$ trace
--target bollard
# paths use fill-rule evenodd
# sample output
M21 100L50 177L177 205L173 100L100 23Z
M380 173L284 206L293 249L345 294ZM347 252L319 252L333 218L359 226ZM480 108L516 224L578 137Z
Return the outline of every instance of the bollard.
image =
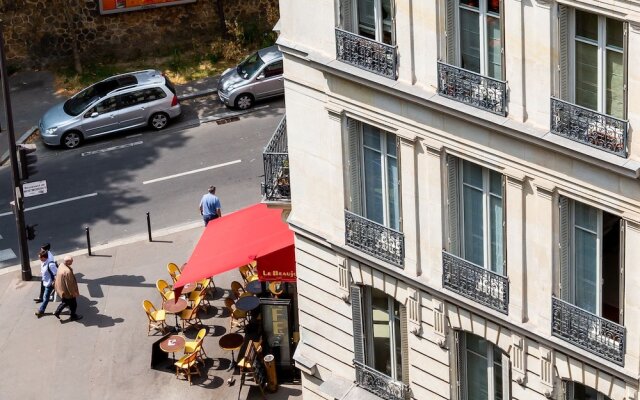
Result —
M92 256L91 247L90 234L90 230L88 226L85 228L86 232L87 245L88 251L88 255L91 256Z
M150 242L154 241L152 239L151 227L150 214L148 211L146 214L147 221L148 235L148 241Z

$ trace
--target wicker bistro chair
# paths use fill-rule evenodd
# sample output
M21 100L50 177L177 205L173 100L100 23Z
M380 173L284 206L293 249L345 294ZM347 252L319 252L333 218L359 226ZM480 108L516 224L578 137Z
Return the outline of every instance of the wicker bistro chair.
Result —
M187 341L185 344L185 350L184 348L185 355L190 353L197 352L197 360L201 362L204 366L204 360L207 356L204 350L203 346L203 342L205 335L206 337L207 332L206 328L201 328L198 333L196 337L193 341Z
M203 324L201 320L198 315L199 310L202 299L200 296L194 303L193 308L188 308L183 311L179 314L182 322L182 327L184 331L188 327L201 327Z
M211 305L210 301L207 299L207 295L206 288L202 288L201 290L192 292L189 295L188 300L190 301L192 309L194 306L195 308L195 303L199 298L200 300L200 307L205 310L209 310L208 309Z
M167 266L167 269L172 280L174 284L176 283L181 273L181 271L179 267L174 263L169 262Z
M241 310L238 310L235 306L235 301L230 297L225 298L225 307L229 310L230 316L230 329L233 329L233 326L245 328L247 320L246 322L247 313Z
M236 299L240 298L241 294L245 292L243 285L237 281L232 281L231 284L231 291Z
M199 287L206 290L207 295L209 295L213 298L214 295L216 290L216 286L215 283L212 278L206 278L198 282Z
M164 280L162 279L158 279L156 283L156 287L160 294L163 300L163 301L172 300L174 299L175 295L173 291L171 286Z
M200 376L200 371L197 362L198 352L192 352L192 353L185 355L175 362L176 372L176 378L178 378L181 372L185 375L190 385L192 384L191 379L191 375L196 374Z
M148 337L152 328L164 332L166 328L165 318L166 316L165 310L157 310L153 304L148 300L143 300L143 307L147 315L148 319Z

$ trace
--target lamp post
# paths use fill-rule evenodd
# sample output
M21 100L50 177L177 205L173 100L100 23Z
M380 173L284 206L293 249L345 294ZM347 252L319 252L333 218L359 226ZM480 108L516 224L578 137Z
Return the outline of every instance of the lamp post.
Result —
M12 114L9 83L7 78L6 63L3 32L4 25L2 20L0 20L0 84L2 89L4 104L4 113L7 126L9 145L9 151L12 174L13 193L14 199L12 206L16 222L17 233L21 263L21 275L23 281L30 281L32 277L28 252L28 247L26 237L22 187L19 174L16 149L15 137Z

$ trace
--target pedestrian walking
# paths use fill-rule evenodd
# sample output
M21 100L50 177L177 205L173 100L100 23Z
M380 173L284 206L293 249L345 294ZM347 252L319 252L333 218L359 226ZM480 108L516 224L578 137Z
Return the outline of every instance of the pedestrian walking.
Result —
M77 307L77 297L79 296L79 292L76 279L72 268L73 258L67 254L64 258L63 263L59 266L57 275L55 281L55 289L58 295L61 299L61 303L57 308L54 314L59 320L60 315L64 308L68 307L70 311L70 316L69 321L76 321L84 318L76 313Z
M40 250L38 256L41 262L41 268L42 284L44 288L43 296L43 300L39 308L35 313L38 318L42 317L50 300L51 294L54 289L54 284L57 271L57 267L55 262L48 259L48 252L44 250Z
M210 221L222 216L221 209L220 200L215 194L216 190L216 186L210 186L207 193L202 197L199 208L200 213L203 217L205 228Z
M48 255L48 262L55 262L54 255L50 250L50 244L48 243L44 243L43 245L42 243L40 250L42 251L46 251ZM43 300L43 296L45 288L42 280L41 279L40 292L38 297L33 299L35 303L41 303ZM53 295L53 291L51 294Z

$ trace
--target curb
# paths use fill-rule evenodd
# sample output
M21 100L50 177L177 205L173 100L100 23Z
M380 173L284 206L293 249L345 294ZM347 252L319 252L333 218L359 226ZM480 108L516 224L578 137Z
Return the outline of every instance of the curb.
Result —
M34 133L38 128L38 127L34 125L23 134L17 139L16 144L23 144L26 139ZM4 165L5 162L10 158L9 151L10 150L6 150L0 157L0 166Z
M196 92L187 94L184 94L180 96L178 96L178 100L182 101L183 100L187 100L200 97L208 96L217 93L217 89L208 89Z

